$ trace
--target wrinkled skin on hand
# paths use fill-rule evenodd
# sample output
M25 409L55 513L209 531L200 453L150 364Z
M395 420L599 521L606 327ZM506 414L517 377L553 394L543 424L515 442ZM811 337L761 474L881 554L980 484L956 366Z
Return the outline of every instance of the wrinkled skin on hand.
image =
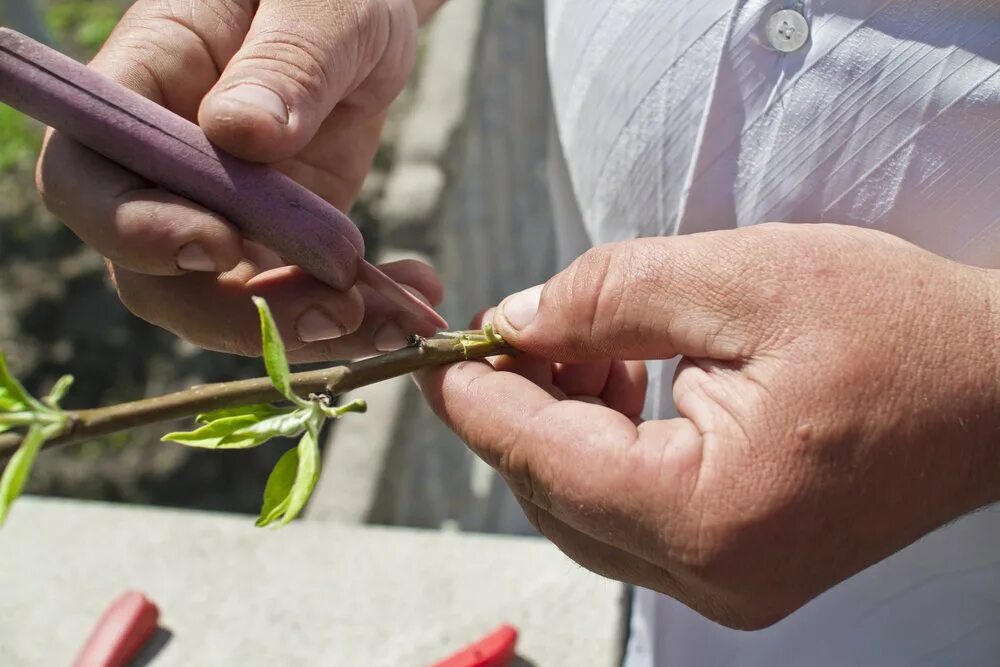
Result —
M596 572L671 595L713 620L737 628L761 628L779 620L824 591L954 518L1000 499L1000 279L998 273L952 263L878 231L828 225L766 225L760 227L675 238L638 240L595 248L545 285L509 298L488 316L507 341L528 354L487 363L470 362L421 373L420 384L432 406L508 483L537 529L575 560ZM684 355L672 385L679 418L645 422L639 419L647 380L639 360L664 359Z
M272 164L342 210L348 211L358 194L379 142L387 107L400 92L413 65L419 20L426 20L442 2L432 0L338 0L320 3L304 0L140 0L132 6L90 66L199 125L213 142L241 158ZM339 292L310 277L267 248L247 240L225 219L183 198L156 187L57 133L49 132L38 167L38 187L48 207L82 239L106 257L122 302L136 314L204 348L249 355L260 354L256 317L250 296L260 295L269 301L293 361L352 357L402 345L403 337L390 304L365 286ZM406 261L382 266L386 273L434 304L440 300L442 288L433 270L421 263Z

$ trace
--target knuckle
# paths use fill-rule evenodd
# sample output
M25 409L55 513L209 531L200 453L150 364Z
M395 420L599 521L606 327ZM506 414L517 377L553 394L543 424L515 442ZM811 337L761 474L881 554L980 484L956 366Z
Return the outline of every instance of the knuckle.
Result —
M245 45L240 57L241 62L257 71L271 72L289 81L297 93L320 103L332 92L344 93L357 87L382 56L389 31L389 9L385 0L367 0L353 3L333 3L313 20L281 21L255 31L252 40Z
M183 20L186 16L190 16L192 30L200 35L210 34L202 31L210 31L215 34L220 28L228 34L238 35L245 31L250 24L255 13L258 0L227 0L221 1L199 3L204 9L204 13L196 12L192 14L189 10L185 12L173 11L172 16L179 20ZM203 38L207 44L212 40ZM201 17L207 17L207 21Z
M133 31L146 31L148 36L162 35L165 24L173 24L189 33L209 48L215 43L224 43L229 40L240 38L249 26L256 10L257 0L214 0L196 3L196 7L192 7L190 2L178 2L174 0L140 0L127 11L119 25L116 37L128 37Z
M279 28L271 28L259 33L255 41L241 59L243 65L253 68L257 72L268 72L279 75L288 81L296 88L296 92L316 100L322 99L331 86L333 79L329 59L324 50L321 40L310 30L296 32Z
M567 301L565 311L570 315L567 319L567 344L573 349L610 354L613 350L601 348L622 337L641 335L650 318L640 316L648 307L653 294L648 253L643 252L639 244L628 242L591 249L574 262L561 278L560 292Z
M195 3L172 0L140 0L126 12L93 62L94 66L110 75L121 83L189 118L197 114L197 101L202 96L193 94L214 82L242 43L252 20L257 4L254 0L213 0ZM178 80L171 78L170 72L185 72L188 76Z
M594 341L597 328L604 325L601 310L609 303L613 303L618 296L610 293L613 287L609 280L613 252L610 246L599 246L588 251L571 264L559 277L555 285L551 283L543 290L542 304L558 299L565 299L566 303L553 303L564 313L566 344L573 350L582 351L588 349Z
M137 192L129 192L118 196L113 205L114 215L113 222L116 235L126 245L140 244L144 247L156 247L168 232L168 225L161 224L170 219L165 214L166 205L162 202L142 199Z

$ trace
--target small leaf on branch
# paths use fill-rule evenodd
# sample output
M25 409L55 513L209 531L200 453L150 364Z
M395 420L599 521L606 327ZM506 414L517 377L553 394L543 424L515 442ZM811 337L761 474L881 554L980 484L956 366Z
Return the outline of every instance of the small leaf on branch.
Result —
M358 399L344 405L336 407L322 407L322 412L326 417L336 419L341 417L346 414L352 413L363 414L367 412L368 408L367 402L363 399Z
M262 527L270 524L282 515L287 508L292 487L294 484L297 471L299 458L297 449L293 448L285 453L276 464L272 470L266 483L261 511L256 525Z
M315 412L311 409L300 408L291 413L274 416L240 428L224 438L217 447L221 449L244 449L258 446L275 437L293 437L302 433L311 419L315 419Z
M296 518L310 498L319 476L318 425L312 422L295 449L290 450L278 461L269 478L265 489L263 506L256 525L262 527L273 524L279 527L285 525Z
M195 421L199 423L207 423L228 417L243 416L253 416L262 419L281 414L286 414L293 410L293 408L284 408L268 404L256 404L231 408L226 408L215 410L197 415Z
M289 400L301 406L305 406L307 402L295 395L291 387L289 366L284 345L279 331L268 306L265 300L259 297L254 297L253 300L258 310L261 324L262 344L263 357L268 375L276 389Z
M31 408L36 409L41 408L38 402L32 398L20 383L10 372L2 351L0 351L0 408L4 411L17 411Z
M164 435L160 440L165 442L169 441L191 447L210 449L217 449L223 439L240 429L257 423L258 419L255 415L238 415L240 416L227 417L215 420L193 431L187 432L175 432Z
M0 527L4 524L11 507L23 490L30 473L34 461L42 445L47 438L45 430L43 426L36 424L29 429L19 448L8 463L0 480Z
M4 388L0 387L0 412L14 412L23 410L25 406L13 398Z
M60 403L74 382L74 377L70 375L63 375L56 383L48 395L42 401L51 408L58 409Z

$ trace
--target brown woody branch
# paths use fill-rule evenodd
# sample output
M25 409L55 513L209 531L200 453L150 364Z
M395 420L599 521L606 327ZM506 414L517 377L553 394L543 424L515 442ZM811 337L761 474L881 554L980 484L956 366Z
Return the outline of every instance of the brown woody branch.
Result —
M69 412L72 425L67 432L45 443L45 449L75 444L141 426L190 417L213 410L263 403L277 403L285 400L267 377L203 385L166 395L100 408ZM501 341L484 339L480 332L473 332L474 341L464 344L454 338L421 339L416 343L398 351L325 369L292 374L292 386L297 395L324 394L334 396L425 368L461 361L515 353L513 349ZM20 445L22 433L0 434L0 464L5 463Z

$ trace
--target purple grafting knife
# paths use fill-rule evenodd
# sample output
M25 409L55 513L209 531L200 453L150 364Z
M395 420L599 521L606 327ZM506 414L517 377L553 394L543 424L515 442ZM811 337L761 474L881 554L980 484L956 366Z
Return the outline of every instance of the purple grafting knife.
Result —
M366 284L411 316L405 322L419 324L417 333L428 335L448 324L430 307L364 259L364 244L359 230L341 211L273 168L239 159L214 146L196 125L64 55L14 31L0 27L0 100L69 136L146 179L223 215L252 239L263 244L337 290L348 290L356 280Z

